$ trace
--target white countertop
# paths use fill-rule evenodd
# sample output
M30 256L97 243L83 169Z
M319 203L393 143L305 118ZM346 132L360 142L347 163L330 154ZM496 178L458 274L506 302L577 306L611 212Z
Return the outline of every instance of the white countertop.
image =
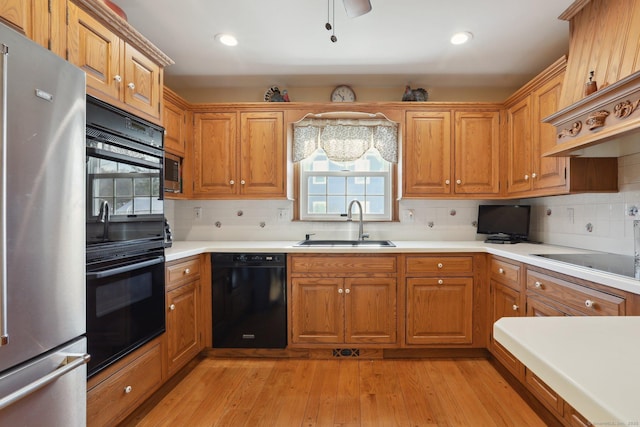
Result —
M572 406L595 425L640 425L640 399L638 391L640 386L640 317L577 317L512 317L499 319L494 325L494 337L500 343Z
M364 247L356 248L334 247L295 247L296 241L174 241L172 247L165 250L166 260L170 261L207 252L264 252L299 253L411 253L448 252L476 252L493 254L558 272L640 295L640 281L635 279L551 260L530 255L532 254L573 253L592 253L592 251L553 245L524 243L507 245L489 244L479 241L400 241L392 240L396 247Z

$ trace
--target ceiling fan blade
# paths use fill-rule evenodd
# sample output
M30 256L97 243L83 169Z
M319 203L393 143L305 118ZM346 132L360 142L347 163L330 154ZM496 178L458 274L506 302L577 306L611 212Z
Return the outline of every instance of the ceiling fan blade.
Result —
M344 6L348 17L353 18L363 15L371 11L372 7L370 1L371 0L343 0Z

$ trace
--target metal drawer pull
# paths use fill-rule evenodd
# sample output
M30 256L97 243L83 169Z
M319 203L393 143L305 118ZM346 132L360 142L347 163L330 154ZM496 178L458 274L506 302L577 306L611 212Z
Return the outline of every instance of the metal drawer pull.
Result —
M519 307L518 305L514 304L512 307L513 311L518 311Z
M438 263L437 266L439 269L443 268L443 264L442 263Z
M595 308L595 302L591 300L587 299L585 302L585 307L590 308Z
M500 269L498 270L500 274L504 274L505 272L506 271L502 268L498 268Z
M534 286L538 289L543 289L543 284L541 282L537 281L534 284Z
M129 385L124 388L124 392L127 394L131 393L132 391L132 386Z

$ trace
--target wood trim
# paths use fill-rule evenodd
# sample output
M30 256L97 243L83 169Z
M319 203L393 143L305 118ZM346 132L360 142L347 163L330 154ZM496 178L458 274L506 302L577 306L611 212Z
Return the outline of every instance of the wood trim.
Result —
M504 108L509 108L528 96L532 92L548 81L565 71L567 64L567 56L564 55L558 59L535 77L520 88L517 91L504 101Z
M558 19L562 20L569 21L587 5L591 0L577 0L567 8L558 18Z

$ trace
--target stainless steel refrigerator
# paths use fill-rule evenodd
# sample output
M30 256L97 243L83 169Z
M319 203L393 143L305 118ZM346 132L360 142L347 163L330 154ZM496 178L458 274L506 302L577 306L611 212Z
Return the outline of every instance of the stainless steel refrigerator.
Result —
M82 426L86 424L86 367L85 270L84 179L85 157L85 75L77 68L0 23L0 132L2 143L0 165L0 426Z

